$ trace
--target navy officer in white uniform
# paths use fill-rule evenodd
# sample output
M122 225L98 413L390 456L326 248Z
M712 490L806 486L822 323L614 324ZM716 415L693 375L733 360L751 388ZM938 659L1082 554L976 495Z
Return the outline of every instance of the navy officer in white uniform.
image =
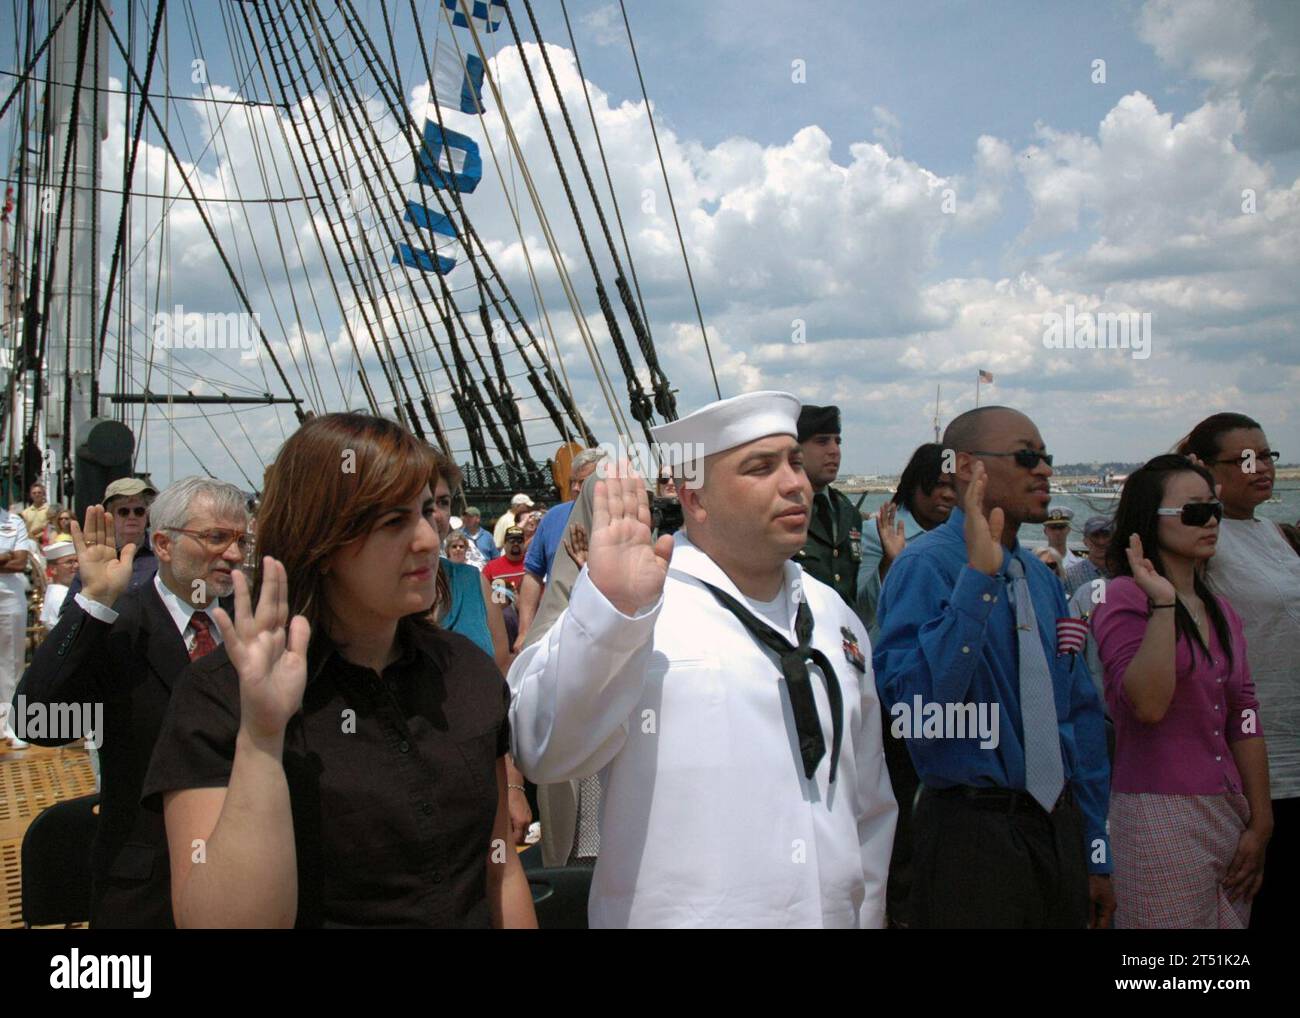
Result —
M516 762L537 783L567 782L600 772L603 791L600 844L590 903L591 927L882 927L884 891L897 812L883 759L879 710L866 631L839 595L790 560L805 542L812 494L796 438L799 401L788 393L760 392L720 401L654 431L655 442L686 454L696 471L675 463L685 528L653 543L644 481L624 464L597 483L588 556L566 609L544 638L527 648L510 668L511 722Z

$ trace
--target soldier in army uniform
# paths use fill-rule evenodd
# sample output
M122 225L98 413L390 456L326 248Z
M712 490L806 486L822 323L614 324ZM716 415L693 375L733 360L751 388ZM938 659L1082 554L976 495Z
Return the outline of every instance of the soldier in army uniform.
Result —
M805 470L814 492L813 507L806 544L796 557L796 561L813 576L831 586L851 608L855 606L858 567L861 560L861 515L845 495L830 486L838 475L841 457L841 429L839 408L835 406L822 407L804 404L798 418L798 440L802 448Z

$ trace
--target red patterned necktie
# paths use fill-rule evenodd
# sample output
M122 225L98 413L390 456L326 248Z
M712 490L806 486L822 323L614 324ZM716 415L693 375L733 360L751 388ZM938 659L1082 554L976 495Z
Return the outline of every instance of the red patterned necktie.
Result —
M215 649L216 645L211 633L211 622L205 611L195 611L191 617L190 624L194 633L194 642L189 654L191 661L197 660Z

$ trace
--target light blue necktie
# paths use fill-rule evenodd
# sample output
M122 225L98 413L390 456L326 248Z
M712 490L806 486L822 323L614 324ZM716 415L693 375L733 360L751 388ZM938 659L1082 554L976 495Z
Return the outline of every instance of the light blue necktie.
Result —
M1026 790L1047 812L1051 812L1064 786L1064 776L1057 715L1051 672L1041 641L1023 563L1013 555L1008 565L1017 624L1019 652L1019 686L1025 757Z

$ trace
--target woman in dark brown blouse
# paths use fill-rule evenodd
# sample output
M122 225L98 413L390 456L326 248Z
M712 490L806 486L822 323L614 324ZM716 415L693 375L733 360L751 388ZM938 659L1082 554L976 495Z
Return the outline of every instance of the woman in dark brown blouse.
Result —
M164 805L171 859L173 907L178 926L536 926L529 887L509 838L504 757L509 748L508 688L491 659L470 641L424 621L435 598L439 541L432 519L438 464L431 450L394 422L358 414L334 414L311 420L286 441L269 471L257 525L262 562L255 581L257 611L252 611L248 583L237 573L235 623L218 609L212 612L224 645L192 665L178 681L145 784L146 803Z

